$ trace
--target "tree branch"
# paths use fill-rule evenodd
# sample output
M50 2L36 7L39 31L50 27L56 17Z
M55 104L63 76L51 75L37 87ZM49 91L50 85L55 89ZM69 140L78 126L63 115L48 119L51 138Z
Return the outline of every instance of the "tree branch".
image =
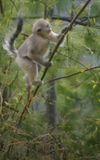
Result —
M48 83L55 81L62 80L60 79L65 79L78 75L83 73L86 72L97 69L100 69L100 66L96 66L94 67L88 68L81 71L77 72L74 73L69 75L56 78L53 79L46 82L45 84Z
M64 21L71 22L72 18L71 20L71 17L63 17L55 16L50 17L55 20L56 19ZM75 24L83 25L81 26L86 26L90 25L89 20L85 21L87 22L82 22L82 20L77 20L76 19Z

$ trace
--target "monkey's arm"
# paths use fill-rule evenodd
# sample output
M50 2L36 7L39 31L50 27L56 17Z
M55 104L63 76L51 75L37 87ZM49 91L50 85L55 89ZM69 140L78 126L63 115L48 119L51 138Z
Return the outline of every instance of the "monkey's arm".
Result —
M35 56L33 58L34 62L35 61L39 64L44 65L42 66L47 67L51 66L51 62L44 61L41 57Z
M64 33L63 34L63 30L60 31L62 32L58 34L53 32L50 34L49 40L52 42L53 42L57 43ZM60 47L64 47L66 40L66 36L63 41L60 45Z
M67 26L63 27L59 34L52 31L50 32L49 37L48 39L52 42L58 42L60 38L64 33L67 27L65 27ZM65 42L66 37L64 40Z
M33 52L35 51L31 50L30 49L29 58L33 59L31 60L34 61L41 65L45 67L47 67L51 66L51 62L48 62L44 60L46 59L42 57L38 54L37 54Z
M51 31L48 37L48 39L52 42L58 42L59 37L60 35L52 31Z

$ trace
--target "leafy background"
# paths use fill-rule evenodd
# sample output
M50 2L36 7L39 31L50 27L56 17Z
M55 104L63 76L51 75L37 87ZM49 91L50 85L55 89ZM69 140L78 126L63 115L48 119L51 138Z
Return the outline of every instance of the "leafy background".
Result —
M26 38L25 34L31 35L32 25L38 18L47 17L51 23L54 31L59 32L63 26L67 24L67 21L62 21L61 17L70 17L77 14L81 7L87 1L65 0L54 0L50 1L42 0L8 0L6 1L0 0L0 160L48 160L100 160L100 87L100 74L99 69L100 68L86 72L83 70L91 67L100 66L100 24L100 2L97 0L91 2L81 15L79 19L81 23L87 23L86 27L83 24L79 25L78 24L74 25L72 31L69 32L64 47L59 48L53 60L53 66L48 71L43 84L40 88L30 107L23 117L23 118L19 126L20 116L27 102L27 98L26 87L23 78L23 73L15 63L13 59L9 57L3 49L2 45L6 36L16 27L16 20L19 9L23 9L25 16L25 23L23 33L18 38L16 42L17 49ZM47 82L57 77L67 76L78 72L82 72L80 74L53 82L53 84ZM50 14L53 10L53 16L56 16L57 20L52 20ZM55 46L51 44L51 51ZM43 71L42 69L40 76L42 75Z

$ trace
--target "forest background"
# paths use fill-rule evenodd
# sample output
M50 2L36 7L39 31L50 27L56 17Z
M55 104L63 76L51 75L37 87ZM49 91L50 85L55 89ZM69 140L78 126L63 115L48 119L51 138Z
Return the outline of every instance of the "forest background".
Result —
M44 78L44 83L38 90L30 105L27 99L26 86L23 77L23 72L18 67L12 58L7 55L2 46L5 38L16 26L16 23L19 10L22 9L24 13L25 19L23 31L16 41L17 49L32 32L32 26L34 22L40 18L45 18L49 20L55 32L59 32L63 26L70 24L72 20L77 14L86 2L86 0L13 0L0 0L0 160L74 160L100 160L100 84L100 0L91 1L74 23L71 31L68 31L66 41L64 47L59 47L53 59L53 65L47 72ZM51 52L55 48L55 44L51 44L50 47ZM42 76L44 72L44 67L39 75ZM28 109L26 111L27 105ZM25 110L23 115L24 108Z

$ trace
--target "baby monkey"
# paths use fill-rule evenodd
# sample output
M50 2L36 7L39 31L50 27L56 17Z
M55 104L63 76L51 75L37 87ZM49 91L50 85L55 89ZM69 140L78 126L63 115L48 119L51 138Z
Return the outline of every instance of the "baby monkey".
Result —
M46 67L47 67L51 66L51 62L49 62L46 60L49 55L49 43L51 42L55 42L57 43L60 37L63 32L63 28L60 34L53 32L50 24L47 20L41 19L36 22L33 26L32 31L32 33L24 42L19 48L18 51L14 46L14 44L15 40L18 36L22 30L23 24L23 18L21 15L18 19L17 25L16 29L6 41L5 39L5 44L3 45L4 49L8 51L9 55L14 56L15 56L15 60L18 65L25 73L25 78L28 89L31 88L32 85L40 85L42 82L38 78L40 67L40 65Z

